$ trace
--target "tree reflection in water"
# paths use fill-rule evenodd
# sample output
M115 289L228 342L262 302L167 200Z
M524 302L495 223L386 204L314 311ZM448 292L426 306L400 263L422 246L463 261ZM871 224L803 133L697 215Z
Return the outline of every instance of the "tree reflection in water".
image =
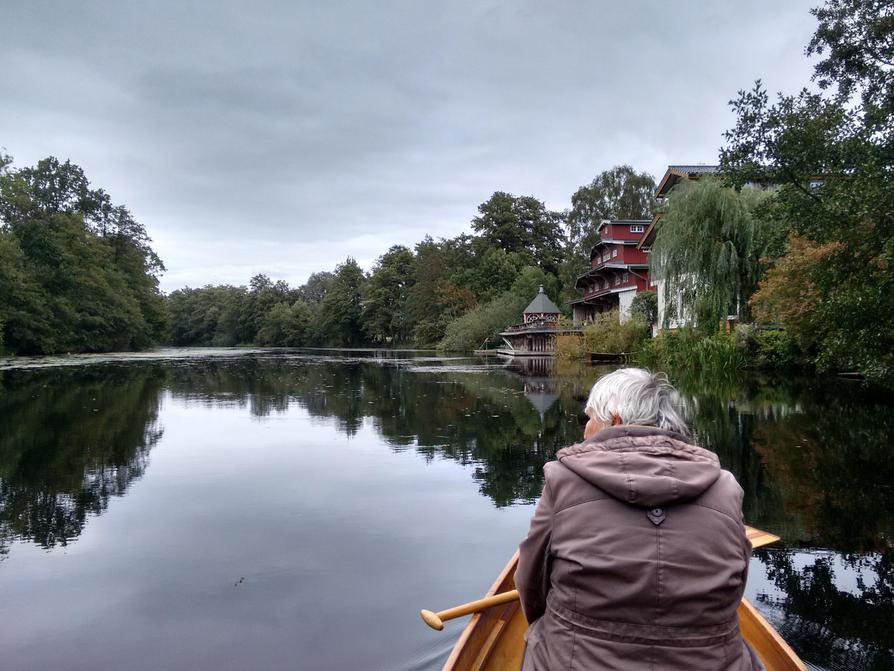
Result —
M774 624L801 655L833 669L890 669L894 667L894 552L891 542L894 526L894 461L890 457L894 426L891 399L862 389L850 382L813 380L801 382L761 380L708 380L682 376L677 382L686 395L690 421L703 442L717 450L726 466L735 470L746 492L746 520L780 534L788 547L783 550L766 549L756 553L779 594L761 594L759 599L774 615ZM795 548L828 548L824 551L799 550Z
M26 539L48 548L68 542L80 533L89 514L100 514L146 467L149 451L162 435L158 417L161 394L167 390L179 403L246 408L257 418L301 408L350 437L367 424L395 451L413 450L427 460L449 459L468 466L482 493L500 507L535 500L542 488L542 466L561 448L580 440L584 419L581 413L589 388L603 370L525 362L504 369L493 363L386 356L327 357L281 353L172 363L82 367L0 373L0 555L12 540ZM832 668L891 668L894 609L891 537L894 529L894 461L889 457L894 429L892 402L845 382L772 380L734 375L711 379L690 375L671 375L684 397L686 418L701 443L717 452L724 466L734 472L746 492L745 515L750 523L782 535L787 548L757 554L778 592L759 597L789 641L803 656Z
M760 558L781 596L761 595L759 601L775 614L774 623L782 635L807 659L822 660L827 668L842 669L888 670L894 668L894 573L892 566L893 550L864 555L863 554L786 550L760 551Z
M201 403L246 406L257 416L285 411L292 402L306 409L312 417L332 419L343 433L354 436L365 420L370 422L393 450L413 449L427 459L448 458L472 467L482 493L501 506L537 499L542 489L542 465L555 455L556 450L580 439L581 432L579 387L564 385L555 392L555 402L543 408L543 386L527 387L525 378L502 370L476 370L472 372L451 372L443 366L429 367L409 360L357 361L324 360L284 366L281 360L259 359L178 367L172 371L170 385L175 394Z
M10 539L30 540L45 548L66 545L83 531L88 514L99 514L107 508L112 497L123 495L130 483L145 472L149 451L163 434L157 423L160 393L165 376L162 370L152 367L105 367L81 369L57 369L35 372L9 371L2 374L0 390L0 540L7 552Z

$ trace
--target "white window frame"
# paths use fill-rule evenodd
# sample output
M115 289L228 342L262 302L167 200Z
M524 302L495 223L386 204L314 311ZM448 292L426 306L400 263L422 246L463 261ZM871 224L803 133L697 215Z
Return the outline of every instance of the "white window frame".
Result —
M629 229L631 233L643 233L645 229L644 225L630 225Z

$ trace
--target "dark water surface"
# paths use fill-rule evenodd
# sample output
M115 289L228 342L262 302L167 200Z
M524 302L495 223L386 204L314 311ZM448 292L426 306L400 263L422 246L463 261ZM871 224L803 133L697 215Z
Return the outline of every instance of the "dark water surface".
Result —
M556 371L549 365L435 357L417 352L194 351L0 362L0 669L263 669L412 671L439 669L463 624L455 621L439 634L421 624L419 608L439 609L482 595L522 538L542 483L542 466L558 449L581 438L585 394L602 369ZM746 521L784 536L784 545L755 553L747 593L809 663L824 669L894 669L894 459L894 404L849 382L762 380L744 375L723 381L672 376L686 397L688 418L703 444L714 449L744 487Z

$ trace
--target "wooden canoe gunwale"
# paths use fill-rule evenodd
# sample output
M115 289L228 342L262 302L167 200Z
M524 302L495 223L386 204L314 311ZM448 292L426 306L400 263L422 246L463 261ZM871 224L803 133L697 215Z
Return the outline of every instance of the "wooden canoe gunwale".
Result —
M527 629L519 602L516 601L473 614L462 632L444 666L442 671L519 671L522 659L523 642L505 636L507 632ZM786 642L744 597L737 610L743 636L762 659L768 671L806 671L806 667ZM517 550L484 596L490 596L514 589L514 575L518 559ZM779 537L751 527L746 527L746 534L754 549L778 541Z

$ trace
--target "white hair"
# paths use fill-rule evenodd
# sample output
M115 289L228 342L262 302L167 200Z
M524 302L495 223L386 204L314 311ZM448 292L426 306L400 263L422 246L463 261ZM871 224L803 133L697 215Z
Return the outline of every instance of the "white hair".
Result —
M646 370L637 368L622 368L602 377L594 384L587 401L585 411L590 417L610 425L613 416L618 416L623 424L633 424L657 427L688 435L689 431L678 411L680 396L663 373L652 373Z

